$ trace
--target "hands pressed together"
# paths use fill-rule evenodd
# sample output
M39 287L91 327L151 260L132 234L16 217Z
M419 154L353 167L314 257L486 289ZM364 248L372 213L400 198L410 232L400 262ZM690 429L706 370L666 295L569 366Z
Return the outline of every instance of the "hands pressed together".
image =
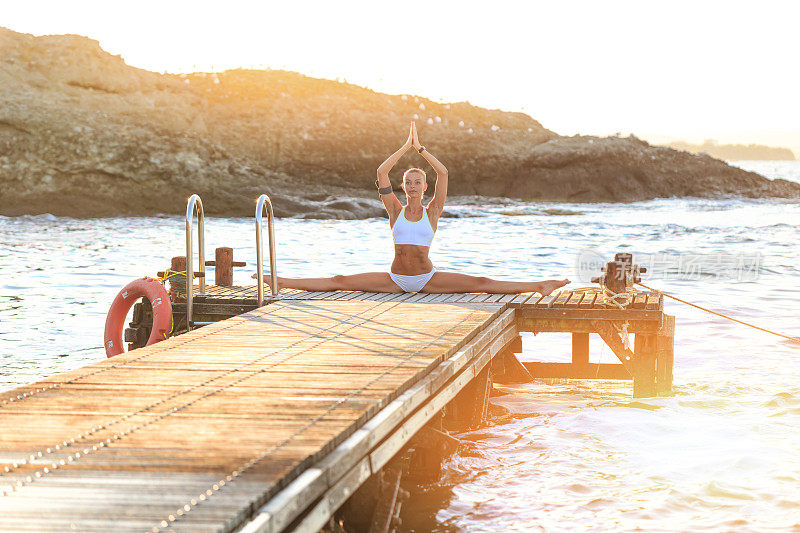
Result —
M411 121L409 136L402 148L407 151L412 146L419 151L422 147L419 138L414 121Z

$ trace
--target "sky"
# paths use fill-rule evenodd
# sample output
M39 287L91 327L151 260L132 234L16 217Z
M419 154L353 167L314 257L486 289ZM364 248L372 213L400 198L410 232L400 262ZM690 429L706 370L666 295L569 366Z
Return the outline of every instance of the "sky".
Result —
M95 38L107 52L121 55L129 65L161 72L217 71L240 67L288 69L312 76L344 80L382 92L416 94L444 102L466 101L484 107L525 112L559 135L632 133L655 142L681 138L696 143L711 138L721 142L754 143L792 147L800 157L800 106L798 102L800 1L691 1L653 2L631 1L429 1L409 2L349 1L219 2L173 0L124 2L26 0L2 5L0 26L35 35L71 33Z

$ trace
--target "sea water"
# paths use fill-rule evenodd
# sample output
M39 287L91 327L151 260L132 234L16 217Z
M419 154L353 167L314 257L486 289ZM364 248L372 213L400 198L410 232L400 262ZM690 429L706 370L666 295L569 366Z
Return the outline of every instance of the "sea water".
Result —
M474 443L471 453L450 457L438 482L414 491L403 512L403 531L635 531L735 531L800 530L800 345L665 298L665 311L676 316L674 396L633 401L629 382L534 383L503 388L493 402L512 413L482 429L458 436ZM586 258L610 259L618 251L634 253L634 261L650 268L642 282L669 294L788 335L799 336L800 268L800 200L764 199L707 200L674 198L622 204L589 204L464 200L448 208L457 218L442 218L430 256L438 269L512 280L571 278L571 287L590 286ZM0 391L105 358L102 341L105 314L117 291L131 279L164 270L171 256L183 255L183 218L172 216L83 220L44 215L0 218ZM279 274L294 277L385 271L393 253L387 220L331 221L280 219L276 223ZM206 218L207 255L217 246L233 246L236 259L249 262L234 273L235 284L248 284L256 261L252 219ZM523 334L524 360L569 361L570 334ZM743 168L800 182L799 162L736 162ZM592 362L615 362L611 351L593 334L590 345Z

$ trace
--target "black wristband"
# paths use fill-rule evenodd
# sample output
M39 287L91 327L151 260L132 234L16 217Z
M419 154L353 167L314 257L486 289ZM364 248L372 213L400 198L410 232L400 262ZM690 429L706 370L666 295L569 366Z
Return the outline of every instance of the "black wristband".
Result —
M423 146L421 146L418 150L419 153L421 154L426 148Z
M390 194L394 191L391 185L388 186L383 188L378 188L379 195L385 195Z

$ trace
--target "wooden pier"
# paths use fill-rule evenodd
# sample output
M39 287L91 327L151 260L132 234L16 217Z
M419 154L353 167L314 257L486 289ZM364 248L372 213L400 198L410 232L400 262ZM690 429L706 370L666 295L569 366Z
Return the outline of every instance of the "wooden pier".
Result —
M459 392L485 391L491 373L502 376L511 364L512 353L520 351L519 332L570 332L573 339L573 361L568 364L527 364L533 378L632 378L634 396L653 396L671 391L674 318L663 313L663 299L657 294L641 293L622 310L597 293L562 291L549 296L481 294L399 294L286 291L280 300L256 308L255 287L212 286L194 300L195 320L215 322L155 344L0 394L0 531L318 531L361 484L377 474L447 406L457 404ZM620 359L620 365L592 365L588 358L588 339L591 332L598 333ZM148 318L142 310L127 340L135 343ZM627 346L627 333L635 333L634 350ZM385 525L372 530L389 531L388 519L375 520ZM180 305L175 305L175 324L180 322Z

